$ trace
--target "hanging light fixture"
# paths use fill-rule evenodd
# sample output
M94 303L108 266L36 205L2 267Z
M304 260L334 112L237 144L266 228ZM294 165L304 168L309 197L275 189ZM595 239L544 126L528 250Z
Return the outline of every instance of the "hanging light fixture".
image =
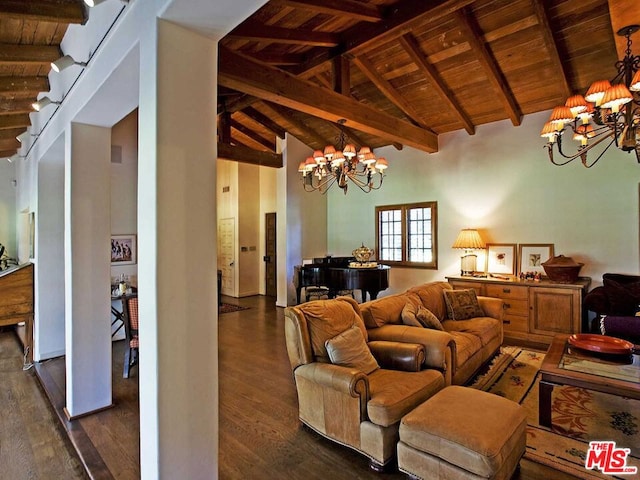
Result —
M33 103L32 102L32 107L35 111L39 112L40 111L47 106L51 104L56 105L61 105L61 102L56 101L52 101L50 98L45 96L39 100Z
M77 62L72 56L68 55L64 55L64 56L53 62L51 62L51 69L58 73L67 68L71 66L76 65L84 68L88 64L84 62Z
M612 80L599 80L593 83L584 95L575 95L568 98L565 105L554 108L549 120L543 127L541 136L547 139L547 148L550 160L554 165L565 165L579 157L585 167L590 168L601 158L612 144L629 153L634 151L639 164L640 162L640 55L632 55L630 36L640 29L640 25L629 25L619 30L616 34L626 37L627 45L624 58L616 63L618 72ZM563 148L566 137L565 132L570 132L571 138L579 143L575 152L567 153ZM594 160L588 161L587 153L599 144L603 144L602 150ZM554 145L562 158L558 160L554 159Z
M315 150L312 155L299 164L298 170L301 176L304 189L309 192L318 190L324 195L335 182L346 195L350 181L366 193L379 189L382 185L385 171L388 167L388 162L384 157L377 158L368 146L362 146L358 152L352 143L347 143L347 138L342 128L337 140L337 146L327 145L323 151ZM341 126L347 121L341 118L338 122Z

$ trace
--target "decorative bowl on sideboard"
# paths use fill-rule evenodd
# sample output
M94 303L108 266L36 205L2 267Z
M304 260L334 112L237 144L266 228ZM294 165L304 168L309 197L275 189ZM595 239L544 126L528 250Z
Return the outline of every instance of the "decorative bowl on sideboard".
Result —
M576 281L583 265L583 263L576 262L570 257L566 257L563 255L558 255L541 264L550 280L560 283L572 283Z

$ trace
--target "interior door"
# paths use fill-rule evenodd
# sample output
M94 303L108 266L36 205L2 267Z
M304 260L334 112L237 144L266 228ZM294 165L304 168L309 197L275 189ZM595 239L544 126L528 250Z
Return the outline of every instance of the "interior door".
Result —
M221 291L223 295L235 296L235 218L227 218L219 220L218 227L218 269L222 271L222 286Z
M265 265L265 291L266 295L275 297L277 295L276 252L276 213L267 213L265 216L265 255L264 259Z

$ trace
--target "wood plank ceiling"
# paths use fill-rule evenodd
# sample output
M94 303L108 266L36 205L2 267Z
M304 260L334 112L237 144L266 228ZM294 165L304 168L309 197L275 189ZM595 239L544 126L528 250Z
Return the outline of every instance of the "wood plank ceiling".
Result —
M405 144L430 153L438 150L438 134L464 129L470 136L483 124L506 119L518 127L524 115L553 108L574 92L583 93L594 79L614 77L617 58L613 23L640 23L638 0L281 0L271 0L220 41L219 78L219 137L221 157L274 166L279 165L275 139L289 132L312 148L321 148L328 143L335 143L341 130L357 145L376 147L392 145L401 150ZM29 126L29 106L48 86L49 62L60 56L59 46L69 23L83 23L88 16L81 0L0 0L0 157L13 155L20 146L15 137ZM640 54L640 34L636 35L636 51ZM609 8L627 1L626 8Z

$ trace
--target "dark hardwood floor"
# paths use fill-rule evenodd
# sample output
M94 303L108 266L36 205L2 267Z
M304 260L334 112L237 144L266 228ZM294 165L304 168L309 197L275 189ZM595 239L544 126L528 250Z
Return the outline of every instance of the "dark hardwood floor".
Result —
M227 302L250 307L246 310L219 315L220 428L219 479L369 479L386 480L405 479L401 473L378 474L369 470L367 461L362 455L327 440L302 426L297 418L297 398L285 346L283 310L275 307L273 298L256 296L242 299L224 298ZM67 430L82 462L96 479L139 479L138 386L136 368L128 381L121 376L124 342L114 342L113 408L69 423L61 412L64 388L64 359L57 359L38 365L39 374L59 418L47 408L45 396L39 388L33 373L21 371L20 346L11 333L0 334L0 363L10 349L15 360L0 364L0 382L2 389L3 413L0 434L0 478L66 479L83 478L78 470L80 464L69 443L60 437L59 425ZM4 423L25 422L25 417L43 415L42 410L49 416L38 421L38 426L46 432L39 435L38 440L24 439L11 446L15 434L8 434ZM573 479L552 469L523 460L514 480ZM59 468L66 466L70 471L50 476L39 476L28 473L49 462ZM7 419L5 403L15 404L11 397L33 396L8 412L10 416L20 416L19 420ZM39 454L30 453L23 444L31 444L31 450L48 449L56 454L51 459L39 460ZM12 463L11 476L5 476L4 464ZM29 387L10 379L20 377ZM28 430L24 424L13 430Z

